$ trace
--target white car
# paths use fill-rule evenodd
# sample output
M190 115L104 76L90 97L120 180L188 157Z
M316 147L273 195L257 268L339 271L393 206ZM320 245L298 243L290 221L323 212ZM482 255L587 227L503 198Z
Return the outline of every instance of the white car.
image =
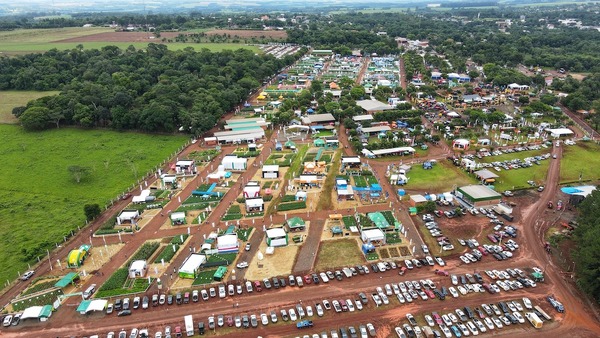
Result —
M7 327L11 325L12 320L13 316L11 315L6 315L8 316L4 317L3 324L4 327Z
M297 316L295 311L292 307L288 312L290 320L292 321L296 321L297 320Z
M354 312L355 310L354 304L352 300L348 299L347 298L346 302L348 309L349 312Z
M494 324L492 320L488 317L485 317L484 320L485 325L487 326L489 330L493 330L494 328Z
M405 282L400 282L399 281L398 286L400 289L402 293L407 292L407 289L405 284L403 283Z
M525 298L522 298L524 306L528 309L532 309L533 307L532 308L532 303L528 298L524 297Z
M458 286L458 277L455 275L451 275L451 280L452 284L456 286L457 284Z
M466 295L468 292L466 288L461 285L457 286L458 291L463 295Z
M329 281L329 279L326 274L327 273L321 272L319 275L321 279L324 283L328 283Z
M504 327L504 326L501 320L496 317L491 317L491 319L494 324L496 328L500 329Z
M406 301L404 297L401 293L397 294L396 296L398 300L401 304L404 304Z
M451 338L453 337L452 333L449 328L445 325L440 325L440 329L441 329L445 337L446 338Z
M363 310L363 305L361 301L357 299L358 300L353 301L355 302L355 306L357 310Z
M219 298L225 298L226 296L226 291L224 285L219 285L218 290L219 288Z
M432 257L430 256L426 256L425 258L427 262L430 266L434 266L435 264L435 263Z
M441 257L437 257L436 255L435 259L440 266L445 266L445 262Z
M422 245L422 250L424 254L428 254L429 253L429 249L427 245L425 244Z
M269 320L268 316L264 313L263 313L259 316L261 317L261 321L262 325L266 326L267 325L269 324Z
M441 316L443 321L444 321L444 324L449 326L453 325L453 323L449 316L446 314L444 314Z
M525 319L523 317L520 312L516 311L515 310L512 314L519 322L520 324L525 323Z
M312 317L314 315L312 307L310 305L306 307L306 314L308 317Z
M392 286L391 284L393 291L393 293L397 295L400 293L400 290L397 284L393 283L392 282Z
M391 296L393 293L392 289L390 285L391 284L385 284L385 293L387 296Z
M462 256L459 256L460 259L463 263L468 264L472 262L465 256L461 255Z
M316 303L315 305L315 309L317 313L318 316L321 317L324 315L324 311L322 305L320 303Z
M407 259L404 262L407 268L409 269L413 269L414 267L411 261Z
M433 319L430 315L425 315L424 317L427 323L430 327L434 327L435 325L435 323Z
M458 298L459 296L459 295L455 288L453 287L448 287L448 291L449 291L453 298Z
M235 266L239 269L243 269L248 267L248 263L245 261L243 261L239 263Z

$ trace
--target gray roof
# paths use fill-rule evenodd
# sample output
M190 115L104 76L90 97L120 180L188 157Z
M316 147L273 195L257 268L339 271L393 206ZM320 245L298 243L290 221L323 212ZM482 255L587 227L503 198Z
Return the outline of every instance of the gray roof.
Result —
M386 103L380 101L374 100L358 100L360 101L356 101L356 104L366 111L381 111L394 109L395 108L391 106Z
M486 186L482 185L471 185L467 186L464 186L457 189L470 196L474 199L482 199L501 198L501 195L497 192Z
M334 122L335 120L334 116L329 113L325 113L327 114L323 114L309 115L303 118L303 122L307 124L313 123L324 122Z
M499 176L490 171L486 169L484 169L474 172L474 174L484 180L492 178L498 178Z

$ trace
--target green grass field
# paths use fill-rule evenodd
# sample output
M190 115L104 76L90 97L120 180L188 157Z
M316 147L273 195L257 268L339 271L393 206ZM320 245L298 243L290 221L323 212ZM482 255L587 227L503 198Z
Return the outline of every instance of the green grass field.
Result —
M575 181L579 179L579 175L581 174L583 180L591 180L596 181L600 180L600 170L597 169L600 167L600 146L591 142L584 142L580 141L574 146L563 146L563 158L561 159L560 178L560 182L564 182Z
M45 256L47 247L52 248L63 241L63 236L84 223L83 205L89 203L98 203L102 207L134 184L140 178L184 144L188 137L182 136L166 136L64 128L35 133L24 132L21 127L10 125L0 125L0 134L3 142L0 155L5 165L0 181L0 238L0 258L4 263L4 267L0 272L0 281L16 279L17 271L24 272L28 263L37 262L37 256ZM76 183L68 169L72 165L87 167L89 172L82 179L80 183Z
M100 33L110 32L114 32L114 29L104 28L76 28L44 29L19 30L0 32L0 53L15 54L21 54L47 51L51 49L65 50L75 48L79 45L83 45L84 49L99 49L105 46L111 45L124 49L132 45L137 49L142 49L146 48L149 42L109 42L105 41L83 42L56 42L68 39L92 35ZM212 51L233 50L240 48L250 49L255 52L260 52L260 48L253 46L249 46L239 43L193 43L168 43L167 46L170 50L181 50L187 47L191 47L196 50L200 50L206 48ZM160 43L160 39L156 39L155 43Z
M546 178L550 162L551 159L540 161L540 165L534 165L528 168L522 168L514 170L504 170L497 172L491 168L492 172L499 176L494 185L496 191L501 192L508 190L514 190L514 189L530 187L527 181L531 180L536 182L539 185L543 185Z
M34 91L0 91L0 123L9 123L13 124L19 122L12 114L12 109L18 106L24 106L30 101L41 97L55 95L59 93L58 91L50 91L46 92Z
M317 259L315 270L320 271L346 266L352 266L365 263L365 259L355 239L342 239L338 240L334 240L322 241L320 247Z
M406 175L409 179L408 184L405 185L405 189L413 191L414 190L432 192L432 193L443 192L451 190L455 185L458 186L476 183L474 179L469 177L466 172L444 160L441 160L436 163L431 170L425 170L421 165L417 164L413 165L410 171L408 171Z

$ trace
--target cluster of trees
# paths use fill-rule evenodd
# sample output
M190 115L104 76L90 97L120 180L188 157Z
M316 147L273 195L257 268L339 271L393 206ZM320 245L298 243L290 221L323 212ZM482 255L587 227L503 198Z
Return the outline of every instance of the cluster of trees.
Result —
M137 50L132 46L124 50L114 46L105 47L100 50L84 50L76 49L64 51L52 50L43 54L33 54L11 58L0 58L0 89L37 90L60 89L61 93L55 96L44 97L30 102L24 107L14 108L13 113L27 130L38 130L64 124L86 127L106 127L121 130L141 130L149 132L173 132L180 130L198 135L215 126L221 115L239 105L254 90L284 67L293 63L306 50L278 59L269 55L257 55L252 51L243 49L213 53L206 49L197 52L190 48L180 51L169 51L165 45L149 44L146 50Z
M595 190L580 204L579 209L580 215L578 219L579 226L574 230L574 237L577 244L577 249L572 252L576 264L577 282L581 289L596 299L596 301L600 301L600 190Z

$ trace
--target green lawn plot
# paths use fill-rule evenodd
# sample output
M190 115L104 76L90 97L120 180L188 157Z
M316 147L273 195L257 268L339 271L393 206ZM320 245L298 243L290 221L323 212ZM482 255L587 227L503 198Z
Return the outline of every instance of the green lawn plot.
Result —
M96 298L101 298L112 297L120 295L138 293L146 291L151 284L156 279L151 277L150 284L148 282L148 278L142 278L130 279L128 276L128 268L120 268L113 273L100 288L96 294Z
M466 185L476 183L475 179L468 176L466 172L446 161L440 161L434 164L432 169L426 170L420 165L418 164L413 165L406 175L410 179L406 185L406 189L433 192L441 192L450 190L454 186Z
M345 228L348 229L353 226L357 226L357 223L354 217L352 216L343 216L342 220Z
M508 190L513 190L523 188L528 188L531 186L526 182L530 180L537 182L539 185L543 185L546 178L550 162L549 160L540 161L540 165L534 165L528 168L524 168L507 170L502 169L499 173L492 169L492 172L499 176L494 184L495 191L501 192Z
M353 266L365 263L365 259L357 243L356 239L341 239L339 240L334 240L322 241L319 249L315 271L322 271L336 268L344 266Z
M200 285L209 284L214 282L213 277L216 271L216 269L209 269L211 270L206 270L199 272L197 278L193 281L192 285Z
M14 124L18 123L18 120L12 113L13 108L20 106L25 106L29 101L43 97L47 96L51 96L55 95L59 93L58 91L0 91L0 123L7 123Z
M103 208L111 200L131 188L133 184L180 147L189 139L185 136L167 136L107 131L64 128L32 133L24 131L21 127L12 125L0 125L0 133L3 142L0 151L0 156L5 164L0 181L0 235L3 239L0 243L0 259L6 264L0 272L0 280L13 280L19 271L25 271L28 263L33 264L37 262L37 257L46 255L46 250L56 248L55 243L61 243L66 235L84 224L83 205L96 202ZM70 165L86 168L86 172L78 184L69 170Z
M600 146L594 143L579 141L575 146L563 146L563 156L561 160L560 171L560 182L569 182L578 181L581 174L582 180L590 180L595 181L600 180L600 151Z

